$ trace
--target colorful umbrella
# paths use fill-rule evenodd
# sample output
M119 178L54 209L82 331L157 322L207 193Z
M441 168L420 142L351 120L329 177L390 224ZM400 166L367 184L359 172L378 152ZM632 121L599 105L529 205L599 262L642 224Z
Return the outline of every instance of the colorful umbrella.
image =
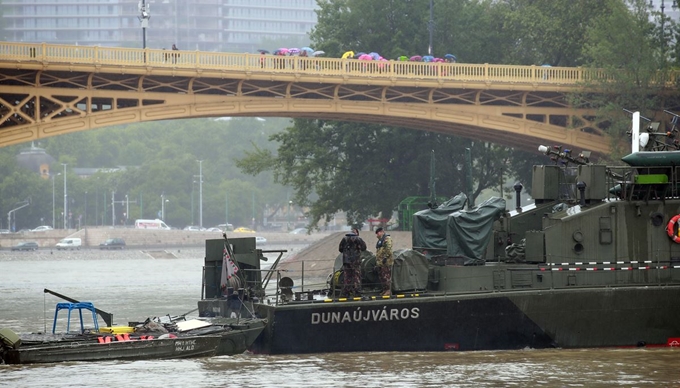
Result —
M348 51L344 53L341 58L343 59L352 58L356 55L355 54L354 51Z
M447 54L443 57L449 62L456 62L457 60L456 56L452 54Z
M434 58L435 57L431 56L427 55L428 56L423 56L422 59L423 62L433 62Z
M374 52L370 52L372 53L367 54L371 56L373 60L379 60L381 56L378 53Z
M291 48L288 50L288 54L292 56L293 55L299 54L300 53L300 49L296 48Z
M357 57L359 58L357 59L362 60L373 60L372 56L367 54L363 54Z
M289 50L286 48L278 48L274 53L274 55L285 55L287 54Z
M308 47L303 47L299 50L302 51L308 52L306 53L310 55L311 55L315 52L314 51L312 48Z
M420 62L422 59L422 57L418 55L416 55L411 57L410 56L409 61L415 61Z
M269 54L270 52L268 50L262 49L258 49L257 51L262 54Z
M314 52L313 52L312 56L317 57L325 55L325 52L323 51L316 51Z
M400 56L396 59L399 61L408 61L409 58L407 56L403 55L401 56Z

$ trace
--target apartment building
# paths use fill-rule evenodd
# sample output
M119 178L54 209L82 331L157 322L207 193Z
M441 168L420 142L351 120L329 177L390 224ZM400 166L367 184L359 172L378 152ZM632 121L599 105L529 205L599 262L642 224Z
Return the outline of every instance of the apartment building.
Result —
M146 46L152 48L169 48L174 42L182 50L253 52L262 46L274 49L284 45L289 47L306 45L309 41L307 33L316 25L316 0L144 0L150 17L146 34ZM132 47L142 47L142 35L140 0L2 0L2 26L6 39L14 41Z

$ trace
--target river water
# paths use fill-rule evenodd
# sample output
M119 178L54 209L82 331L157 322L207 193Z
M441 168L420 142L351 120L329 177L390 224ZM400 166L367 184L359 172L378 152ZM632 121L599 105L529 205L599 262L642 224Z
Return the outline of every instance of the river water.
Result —
M0 365L0 387L149 387L172 386L209 387L432 387L620 387L680 386L680 349L668 348L643 349L533 350L484 352L416 353L348 353L272 356L248 354L198 359L124 362L64 363L24 366ZM201 272L204 252L200 249L173 250L176 258L155 259L138 251L106 252L87 250L76 252L0 252L0 327L7 327L19 332L50 331L55 303L62 301L42 291L46 288L80 300L94 302L96 307L114 313L114 324L122 325L156 316L183 314L194 309L201 294Z

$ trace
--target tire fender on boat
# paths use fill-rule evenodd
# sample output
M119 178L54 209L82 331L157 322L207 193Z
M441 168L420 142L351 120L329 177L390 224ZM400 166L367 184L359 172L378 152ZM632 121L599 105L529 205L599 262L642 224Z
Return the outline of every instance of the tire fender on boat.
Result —
M677 223L680 218L680 214L678 214L671 218L666 228L667 233L670 238L676 243L680 243L680 237L676 231L675 227Z

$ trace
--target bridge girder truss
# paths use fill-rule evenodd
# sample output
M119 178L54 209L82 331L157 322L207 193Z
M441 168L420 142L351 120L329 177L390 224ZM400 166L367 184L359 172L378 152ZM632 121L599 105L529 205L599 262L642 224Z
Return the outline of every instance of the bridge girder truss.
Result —
M196 117L247 116L291 117L370 122L452 134L533 151L540 142L548 142L605 154L610 150L609 137L598 127L592 110L572 108L563 92L520 90L502 90L498 88L406 86L324 82L293 79L277 80L276 76L266 79L213 78L193 76L38 70L19 69L0 69L0 147L77 131L135 122Z

